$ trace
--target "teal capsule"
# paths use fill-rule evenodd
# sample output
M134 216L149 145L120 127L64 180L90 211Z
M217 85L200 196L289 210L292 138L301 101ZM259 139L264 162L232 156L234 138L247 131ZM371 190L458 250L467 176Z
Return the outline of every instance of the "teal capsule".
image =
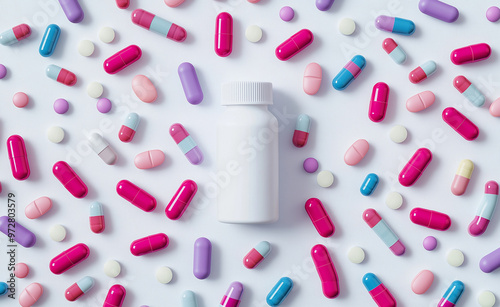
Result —
M51 24L47 26L47 27L41 42L39 49L39 53L44 57L48 57L52 55L56 48L60 34L61 30L60 30L59 26L58 26L54 24Z
M371 173L366 176L366 177L361 186L360 191L362 195L367 196L368 196L372 194L376 188L379 182L379 178L376 174L372 173Z
M8 285L4 282L0 282L0 296L1 296L7 293L8 289Z
M360 55L356 55L345 65L332 81L332 86L337 90L344 90L353 80L357 78L362 71L366 65L366 61L364 57Z
M272 289L267 296L266 301L269 306L279 306L289 294L293 287L293 281L288 277L282 277L276 284Z
M193 291L187 290L183 292L181 299L182 307L196 307L198 306L195 293Z

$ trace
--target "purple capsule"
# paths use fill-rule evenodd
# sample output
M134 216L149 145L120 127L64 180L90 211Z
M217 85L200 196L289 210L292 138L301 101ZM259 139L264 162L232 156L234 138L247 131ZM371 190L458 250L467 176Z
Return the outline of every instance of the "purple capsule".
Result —
M423 13L430 16L435 18L446 22L451 23L457 20L459 16L459 12L457 8L443 2L436 0L419 0L419 10Z
M316 0L316 7L321 11L326 11L330 9L334 2L334 0Z
M18 243L23 246L27 248L34 246L36 242L36 236L30 231L14 220L10 221L9 217L5 216L0 216L0 231L13 239Z
M486 273L489 273L499 268L500 268L500 247L492 252L483 257L480 261L479 265L481 270Z
M79 0L59 0L59 2L68 20L73 23L78 23L82 21L84 17L84 13L78 1Z
M201 279L205 279L210 275L211 269L211 262L212 244L207 238L201 237L196 240L194 246L194 255L193 268L193 272L196 278Z
M178 72L181 82L186 98L190 104L196 105L200 103L203 99L203 93L194 67L191 63L185 62L180 64L178 68Z

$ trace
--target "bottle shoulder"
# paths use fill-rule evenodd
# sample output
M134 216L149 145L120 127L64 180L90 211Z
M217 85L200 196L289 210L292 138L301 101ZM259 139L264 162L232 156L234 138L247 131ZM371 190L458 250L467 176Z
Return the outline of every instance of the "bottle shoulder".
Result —
M270 122L278 122L274 115L270 112L266 106L232 106L230 107L226 107L226 109L219 118L219 124L230 123L236 123L240 125L249 124L254 125L258 125L267 124Z

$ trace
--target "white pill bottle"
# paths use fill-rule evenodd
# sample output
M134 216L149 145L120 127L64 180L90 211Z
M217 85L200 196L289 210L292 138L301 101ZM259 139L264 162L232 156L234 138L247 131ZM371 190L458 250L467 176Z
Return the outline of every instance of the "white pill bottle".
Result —
M273 104L272 82L230 82L222 85L222 105L227 108L219 119L217 127L217 169L216 180L219 188L217 196L218 221L228 223L265 223L277 221L279 217L279 172L278 149L278 122L275 116L268 110L268 106Z

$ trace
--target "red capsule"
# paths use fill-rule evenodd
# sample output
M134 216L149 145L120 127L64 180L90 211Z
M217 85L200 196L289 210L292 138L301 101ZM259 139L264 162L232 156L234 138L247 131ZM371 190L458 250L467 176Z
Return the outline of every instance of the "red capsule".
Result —
M307 47L313 42L314 38L313 34L310 30L306 29L302 29L296 33L286 40L276 48L275 53L276 57L281 61L285 61L289 59L294 56Z
M27 179L30 175L30 169L28 161L28 157L24 141L22 137L18 135L11 135L7 140L7 148L13 177L18 180L23 180Z
M410 213L410 220L414 223L426 227L437 230L444 231L448 229L451 225L451 220L449 216L443 213L431 210L420 208L414 208Z
M131 243L130 248L131 253L135 256L139 256L160 250L167 247L169 243L169 240L167 235L163 233L159 233L154 235L149 236L136 240Z
M491 49L489 45L485 43L479 43L481 44L476 44L453 50L450 56L451 61L456 65L460 65L479 61L484 60L489 58L491 54Z
M335 267L328 251L324 245L318 244L312 248L311 253L312 258L319 276L322 283L322 287L323 293L327 298L336 298L339 294L338 276Z
M169 219L176 220L182 216L192 200L196 193L198 188L196 183L192 180L185 180L181 185L170 201L165 210L165 214Z
M231 15L227 12L223 12L216 16L215 41L215 52L218 56L222 57L226 57L230 55L232 51L233 37L233 19Z
M320 200L316 198L311 198L306 201L305 205L305 209L308 215L319 234L323 237L329 237L333 235L335 231L335 228L328 214Z
M131 182L127 180L122 180L117 184L116 189L117 193L122 197L145 212L149 212L153 211L156 207L157 203L155 198L151 195L137 186Z
M132 64L141 58L142 54L142 50L138 46L134 45L130 45L114 54L104 61L103 66L105 71L109 74L115 74Z
M454 108L449 106L448 108L444 109L442 113L442 117L444 121L458 133L467 140L470 141L474 140L478 137L479 131L478 127L473 123L464 115Z
M57 274L61 274L73 267L82 261L88 258L90 251L87 245L83 244L84 243L79 243L70 248L53 258L50 262L49 266L52 273Z
M55 176L72 195L77 198L82 198L86 196L88 192L88 188L85 184L72 168L64 161L59 161L54 164L53 169L53 173Z
M390 89L389 91L389 87L386 83L380 82L374 85L372 92L369 109L369 113L368 115L370 120L374 122L381 122L385 117L389 95Z

